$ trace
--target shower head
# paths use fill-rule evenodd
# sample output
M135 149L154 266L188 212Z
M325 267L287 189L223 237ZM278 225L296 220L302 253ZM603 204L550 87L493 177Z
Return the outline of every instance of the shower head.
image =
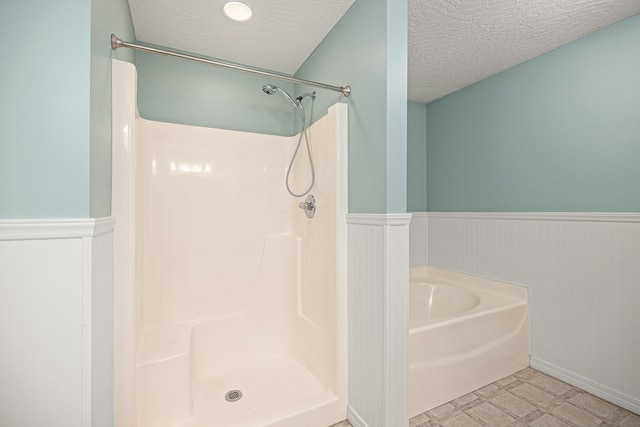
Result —
M301 108L302 106L299 101L294 101L294 99L285 91L281 88L275 85L267 84L262 87L263 92L268 95L271 95L276 92L280 92L291 104L294 108Z
M276 90L279 88L276 86L268 84L267 84L262 87L262 89L266 95L271 95L276 92Z

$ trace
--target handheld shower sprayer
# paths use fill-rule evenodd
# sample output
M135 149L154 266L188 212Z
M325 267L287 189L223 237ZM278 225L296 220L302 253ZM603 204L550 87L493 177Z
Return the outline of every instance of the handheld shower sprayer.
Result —
M263 85L262 89L266 95L267 94L270 95L276 92L276 90L277 86L266 84L267 85Z
M280 92L292 105L295 108L301 107L300 101L299 100L295 101L294 100L288 93L276 85L267 84L262 87L262 89L267 95L271 95L277 92Z
M269 84L265 84L262 88L263 92L268 95L272 95L276 92L280 92L283 96L299 113L302 124L302 130L295 150L290 162L286 175L285 182L287 190L293 197L301 197L307 195L311 190L315 182L315 174L313 162L311 155L309 140L307 135L306 120L304 109L302 102L303 99L308 96L315 100L316 96L316 92L306 93L298 97L294 100L286 91L275 85ZM311 182L308 188L302 194L297 194L292 191L289 185L289 176L293 165L301 145L303 137L304 138L307 150L311 175Z

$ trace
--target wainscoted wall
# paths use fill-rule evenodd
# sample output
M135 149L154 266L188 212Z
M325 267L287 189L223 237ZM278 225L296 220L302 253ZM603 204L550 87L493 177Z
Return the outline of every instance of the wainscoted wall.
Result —
M382 214L378 215L350 214L346 218L348 223L349 341L349 398L348 419L354 427L391 427L408 425L407 397L408 349L408 296L409 272L408 259L410 214Z
M113 333L112 242L113 218L98 219L12 220L0 220L0 340L2 344L0 355L0 377L3 385L0 389L0 426L23 427L41 426L70 427L82 426L103 427L113 426Z
M640 336L640 311L637 307L640 293L640 214L541 213L452 213L428 212L428 265L522 285L529 287L531 365L537 368L633 411L640 412ZM423 237L423 226L412 227L412 232L414 241Z
M412 215L410 225L409 248L409 259L410 267L424 266L428 265L428 229L427 225L428 217L426 212L414 212Z

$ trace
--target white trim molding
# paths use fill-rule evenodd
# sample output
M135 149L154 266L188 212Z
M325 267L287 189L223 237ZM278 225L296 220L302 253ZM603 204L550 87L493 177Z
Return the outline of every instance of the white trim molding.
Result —
M347 419L353 427L369 427L367 423L365 423L358 413L354 411L351 407L352 406L348 406L347 409Z
M562 221L587 222L617 222L636 223L640 222L640 213L618 213L576 212L427 212L419 214L428 216L429 218L470 219L489 219L514 220Z
M406 214L346 214L348 224L355 224L379 226L404 226L408 225L412 216L411 212Z
M93 237L98 237L103 235L112 233L114 231L116 223L115 217L104 217L100 218L96 218L92 220L94 220L94 224Z
M62 219L20 219L0 220L0 241L19 240L37 240L60 239L70 239L88 237L96 237L100 235L113 232L115 223L115 219L112 217L98 218Z
M410 214L348 214L347 219L348 226L349 292L349 419L354 425L363 426L395 427L408 425L408 411L407 404L408 382L409 252L409 230Z

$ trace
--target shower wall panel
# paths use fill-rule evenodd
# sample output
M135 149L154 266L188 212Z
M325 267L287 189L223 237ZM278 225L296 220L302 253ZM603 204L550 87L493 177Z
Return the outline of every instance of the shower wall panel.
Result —
M342 206L347 206L346 193L341 196L338 182L340 159L346 162L346 146L341 154L338 142L345 140L338 133L346 131L346 123L341 122L341 115L335 107L329 110L328 115L315 123L308 132L311 143L311 149L315 172L315 182L312 192L316 200L317 208L313 219L308 218L297 208L294 217L296 234L301 235L301 271L303 275L299 281L298 302L298 320L295 326L294 336L296 341L309 343L304 346L297 346L295 350L297 359L313 372L318 372L321 377L335 379L337 357L328 357L325 348L333 348L337 339L338 306L333 302L343 299L338 293L340 288L332 284L337 283L346 283L346 277L338 277L341 271L346 272L346 254L337 253L338 243L337 236L346 235L345 219ZM300 147L301 153L292 167L292 176L296 177L292 190L299 193L305 191L311 179L309 164L306 160L306 148ZM336 384L332 381L328 386L335 390ZM346 105L336 105L338 109L342 108L346 109Z
M140 166L141 234L143 301L143 326L145 330L154 327L210 318L242 311L251 296L263 255L264 237L271 235L293 235L294 202L284 189L285 165L292 149L291 138L153 122L140 119L137 126L142 147Z

